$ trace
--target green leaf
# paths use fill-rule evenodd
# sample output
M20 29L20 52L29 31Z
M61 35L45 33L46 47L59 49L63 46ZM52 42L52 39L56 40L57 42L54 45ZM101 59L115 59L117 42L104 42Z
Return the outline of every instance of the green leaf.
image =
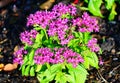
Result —
M37 75L37 77L40 82L41 83L48 83L54 79L56 73L51 74L51 72L47 69L42 73Z
M98 58L96 54L95 53L88 50L85 51L80 54L84 57L84 61L85 60L83 64L84 64L85 67L89 69L89 65L90 65L96 68L99 68L98 63Z
M27 54L24 58L24 63L25 65L28 61L28 56Z
M35 24L33 25L34 29L38 31L42 29L42 27L41 27L37 24Z
M106 2L106 7L108 10L111 9L115 1L116 0L105 0Z
M42 42L42 39L44 35L42 34L37 34L35 42L40 43Z
M29 64L32 65L33 65L33 61L34 55L35 50L33 49L31 49L31 51L29 55Z
M55 78L56 82L54 83L66 83L67 81L67 79L65 73L64 73L60 71L60 72L57 73Z
M89 32L85 32L84 34L83 32L83 40L85 44L87 44L89 39L91 38L89 37L91 37Z
M79 38L80 37L79 33L74 31L73 33L74 37Z
M48 83L54 79L55 75L56 74L53 74L46 77L46 78L40 81L40 83Z
M66 74L67 80L69 83L75 83L74 73L72 71L69 76L69 74ZM70 71L69 70L69 72L70 72Z
M52 37L55 42L56 40L59 45L60 43L60 42L57 36L54 36Z
M26 43L24 47L25 50L29 48L29 47Z
M53 80L56 74L60 71L61 71L61 66L62 68L61 64L56 64L51 66L50 65L49 69L47 69L43 72L39 74L38 73L38 78L41 83L48 83Z
M62 69L62 65L60 64L54 64L56 65L52 65L50 68L50 71L52 74L57 72L61 70Z
M76 43L78 47L78 43L80 42L79 39L73 39L71 40L70 40L67 46L70 47L70 46L74 46L74 48Z
M24 75L27 76L29 75L30 71L30 65L29 65L25 68L25 72Z
M26 65L23 64L22 67L22 76L26 75L25 74L25 69Z
M86 69L85 69L83 65L79 65L75 68L73 68L71 64L69 64L67 65L68 71L69 72L71 76L72 77L68 76L72 79L70 83L85 83L86 78L87 74L88 74Z
M82 40L83 38L83 33L81 32L79 32L79 35Z
M66 14L64 14L60 17L64 19L65 18L66 18L70 19L74 17L72 16L68 13Z
M88 0L83 0L87 3L88 3Z
M50 44L50 40L46 40L44 41L43 42L44 45L49 45Z
M85 68L89 69L90 65L89 62L89 60L86 55L84 58L84 63L82 64L86 67Z
M116 6L115 2L114 5L113 5L110 13L108 18L110 21L114 19L115 17L116 14L117 16L117 12L115 10Z
M90 65L96 68L100 68L98 66L98 59L97 55L93 52L92 51L91 56L88 57L88 58Z
M88 7L89 10L93 15L103 17L102 13L101 15L100 7L102 3L102 0L89 0Z
M77 7L81 9L79 10L90 10L86 7Z
M43 65L37 65L36 72L39 72L41 70L42 66Z
M35 76L35 70L33 66L32 66L30 70L30 76Z

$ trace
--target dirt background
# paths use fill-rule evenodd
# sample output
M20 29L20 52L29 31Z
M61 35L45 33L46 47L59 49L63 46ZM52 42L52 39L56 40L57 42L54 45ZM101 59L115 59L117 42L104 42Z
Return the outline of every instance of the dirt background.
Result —
M23 31L29 29L31 29L26 27L26 19L29 14L32 13L36 12L38 10L49 9L59 2L68 3L70 4L74 1L70 0L57 0L54 2L54 0L51 0L52 2L46 0L0 0L0 4L3 1L4 3L4 5L0 5L0 83L38 83L37 79L34 77L25 77L21 76L21 72L19 70L19 64L17 68L11 71L4 71L3 69L3 65L12 64L13 54L13 53L22 44L19 38L19 34ZM117 4L117 6L116 10L118 14L117 15L114 20L115 21L108 21L107 18L109 12L103 7L102 12L106 17L106 18L98 18L100 26L100 32L98 33L93 33L91 34L92 36L97 38L99 46L102 48L103 52L103 54L102 55L98 55L98 57L102 59L103 63L103 65L100 65L100 69L98 70L92 68L89 70L89 75L87 80L86 83L120 83L120 4ZM84 0L79 0L79 3L77 4L82 4L82 1ZM78 10L80 11L77 12L81 14L82 11Z

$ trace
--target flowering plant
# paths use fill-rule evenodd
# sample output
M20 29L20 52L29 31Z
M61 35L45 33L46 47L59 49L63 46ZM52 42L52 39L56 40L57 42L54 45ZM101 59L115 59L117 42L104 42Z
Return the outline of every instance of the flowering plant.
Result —
M35 74L40 82L41 83L48 83L52 81L54 81L57 83L67 83L65 82L74 83L84 83L86 79L87 74L87 69L91 66L98 68L98 59L95 53L100 51L99 45L98 47L97 43L97 39L91 37L90 33L94 31L97 32L99 31L99 28L97 24L97 20L94 18L89 16L86 12L84 13L83 13L82 17L78 16L77 15L76 7L75 7L71 5L67 5L60 3L57 5L55 5L51 11L38 11L35 13L30 15L28 18L27 26L33 26L33 30L23 32L20 34L20 38L24 45L24 46L14 53L14 63L17 63L21 65L22 75L25 76L35 76Z

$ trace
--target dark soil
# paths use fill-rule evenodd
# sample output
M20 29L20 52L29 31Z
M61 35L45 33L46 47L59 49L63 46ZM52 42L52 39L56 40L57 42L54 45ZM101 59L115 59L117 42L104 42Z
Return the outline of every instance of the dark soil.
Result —
M97 54L99 55L97 56L103 60L103 65L100 65L99 71L93 68L92 67L89 71L88 81L87 79L86 83L120 83L120 4L119 4L116 10L118 14L115 18L115 20L113 21L108 21L105 17L104 19L98 18L100 25L100 32L98 33L93 33L92 35L97 38L99 42L98 43L102 49L103 50L103 54L101 55ZM16 46L20 46L21 44L20 40L19 39L19 34L23 31L30 28L27 28L26 25L26 18L30 13L34 13L35 11L40 10L40 5L41 5L47 0L16 0L16 2L13 2L3 7L0 7L0 64L4 64L5 65L9 63L12 63L13 53L15 49ZM1 70L0 73L0 83L38 83L37 79L34 77L27 77L21 76L21 71L19 71L19 65L18 68L12 71L5 71ZM64 3L70 3L71 0L63 0ZM60 1L61 0L56 0L56 3L52 4L52 6Z

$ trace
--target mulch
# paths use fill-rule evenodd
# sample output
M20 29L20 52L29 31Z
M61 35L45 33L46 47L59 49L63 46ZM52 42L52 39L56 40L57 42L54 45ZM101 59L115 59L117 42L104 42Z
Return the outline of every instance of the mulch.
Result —
M93 68L92 67L89 71L88 69L89 74L88 78L86 82L87 83L120 83L120 8L119 10L120 6L119 4L118 7L116 10L118 13L118 15L116 16L114 21L108 21L105 17L104 19L100 18L98 18L100 26L100 32L98 33L93 33L91 34L92 36L97 38L99 46L102 48L103 52L102 56L98 54L98 57L102 59L104 63L102 63L104 64L99 66L101 67L97 70ZM46 0L41 1L37 0L16 0L16 2L11 3L8 5L2 8L0 8L0 64L4 64L5 65L9 63L12 63L13 56L13 52L14 52L16 46L18 46L22 45L20 40L19 38L19 34L23 31L28 29L26 26L26 18L30 13L34 13L36 11L40 9L40 5ZM19 66L18 64L18 68L14 70L10 71L6 71L0 70L0 83L38 83L38 81L36 77L25 77L21 75L21 71L19 71ZM61 0L57 0L57 2L53 4L51 5L53 5L59 2ZM69 0L65 2L65 0L62 0L66 3L70 2L69 1ZM31 9L32 7L32 11Z

